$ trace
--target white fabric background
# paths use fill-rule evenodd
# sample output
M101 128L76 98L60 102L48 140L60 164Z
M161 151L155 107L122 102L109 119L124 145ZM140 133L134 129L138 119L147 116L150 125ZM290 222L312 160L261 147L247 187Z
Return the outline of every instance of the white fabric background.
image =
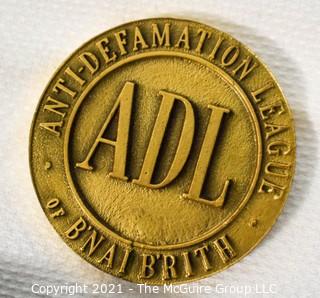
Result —
M33 297L30 288L33 282L51 283L80 282L89 284L95 282L116 282L120 281L94 268L69 249L54 231L41 209L31 183L28 165L28 138L32 117L41 94L56 69L68 55L90 38L116 25L133 20L147 17L168 16L188 18L209 24L229 33L246 44L262 58L275 74L288 99L296 120L297 140L297 167L293 188L283 213L269 235L250 255L226 271L199 282L204 285L264 285L276 284L278 297L319 297L320 261L320 198L319 194L320 170L319 162L320 90L320 1L282 1L278 0L260 1L186 1L173 0L97 1L61 1L17 1L1 0L0 5L0 215L0 297ZM128 297L138 296L138 292L133 290ZM131 284L122 281L123 287L128 288ZM237 297L229 293L220 297ZM263 295L254 294L249 297L262 297Z

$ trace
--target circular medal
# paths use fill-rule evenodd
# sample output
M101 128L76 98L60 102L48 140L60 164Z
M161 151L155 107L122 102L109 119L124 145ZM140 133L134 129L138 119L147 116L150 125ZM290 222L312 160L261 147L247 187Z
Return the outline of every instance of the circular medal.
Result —
M33 181L41 205L50 222L66 243L83 258L101 270L137 283L159 284L191 281L202 278L224 269L238 261L257 245L272 226L284 205L292 181L295 159L295 136L291 112L280 88L272 75L258 57L242 44L227 34L206 25L191 21L167 18L160 18L132 22L107 31L89 41L71 55L55 74L43 94L34 117L30 139L30 164Z

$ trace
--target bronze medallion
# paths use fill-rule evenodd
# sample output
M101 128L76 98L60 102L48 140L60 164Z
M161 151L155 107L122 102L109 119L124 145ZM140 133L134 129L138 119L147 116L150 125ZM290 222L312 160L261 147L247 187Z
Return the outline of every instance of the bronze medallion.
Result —
M52 225L68 245L83 258L103 271L133 282L155 284L186 282L202 278L224 269L239 260L258 244L274 223L284 204L292 181L295 159L295 139L292 115L283 94L273 76L255 54L229 35L203 24L191 21L167 18L159 18L131 22L110 30L92 39L71 55L56 73L43 94L34 117L30 139L30 164L34 185L42 207Z

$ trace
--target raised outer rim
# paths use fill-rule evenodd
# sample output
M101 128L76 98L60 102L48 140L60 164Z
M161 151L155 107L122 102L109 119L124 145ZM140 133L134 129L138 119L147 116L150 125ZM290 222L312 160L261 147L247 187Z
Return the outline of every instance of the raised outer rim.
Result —
M214 272L205 273L200 276L190 278L186 281L173 281L174 284L185 284L205 278L221 272L243 259L246 256L261 243L262 239L264 239L276 222L284 207L292 187L296 165L296 141L295 126L291 109L281 87L267 65L263 61L262 59L249 48L235 38L228 32L221 31L212 26L194 20L171 17L157 17L153 18L148 18L127 22L109 29L93 37L79 47L61 63L50 79L40 97L42 99L50 85L52 80L61 70L68 61L74 56L77 51L109 31L115 30L124 26L154 20L163 20L191 22L220 32L226 33L233 40L239 43L239 45L247 50L252 56L256 58L259 62L268 72L274 83L282 95L282 99L286 105L288 113L288 117L291 123L294 148L292 148L293 160L291 167L292 171L292 176L287 186L287 192L283 200L282 206L279 209L278 215L276 216L261 237L244 253L239 257L232 260L224 267ZM38 192L32 172L32 166L31 162L33 133L34 127L41 103L40 99L35 110L29 134L29 168L31 175L31 179L41 207L45 213L45 211L40 201L40 196ZM94 262L77 254L83 259L95 267L101 270ZM147 284L154 285L164 285L160 283L154 282L149 280ZM64 238L50 221L48 217L50 223L63 240ZM126 276L121 277L129 282L136 283L126 278ZM64 241L67 246L71 249L71 247Z

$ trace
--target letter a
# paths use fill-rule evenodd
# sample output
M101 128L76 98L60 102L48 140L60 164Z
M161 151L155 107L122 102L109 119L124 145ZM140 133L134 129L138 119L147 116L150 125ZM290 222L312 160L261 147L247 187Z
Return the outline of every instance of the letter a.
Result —
M126 82L118 98L106 120L103 125L100 131L88 153L87 157L81 162L76 164L76 167L81 168L87 170L92 170L93 168L90 164L90 160L96 150L99 143L107 144L115 147L114 155L113 170L108 176L125 180L129 179L125 175L128 142L133 98L134 88L135 84L131 82ZM117 137L115 141L102 137L108 127L115 114L119 108L119 117L117 133Z

